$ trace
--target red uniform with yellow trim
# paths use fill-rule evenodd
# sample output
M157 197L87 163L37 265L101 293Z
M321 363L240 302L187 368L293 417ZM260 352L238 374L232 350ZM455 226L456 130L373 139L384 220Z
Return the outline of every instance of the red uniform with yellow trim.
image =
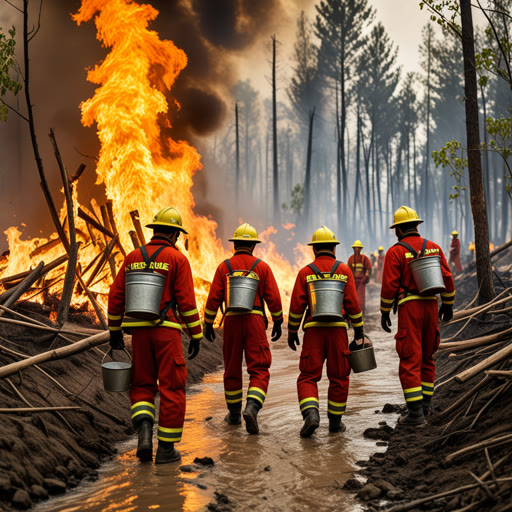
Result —
M281 323L283 319L282 305L279 290L271 269L267 263L260 261L252 270L259 276L259 282L253 310L249 313L227 312L225 318L223 336L223 352L225 369L224 374L224 385L226 402L229 410L236 411L241 409L243 397L242 362L244 350L248 372L250 377L247 398L256 399L262 406L266 397L270 375L269 370L271 363L271 354L266 332L266 320L263 301L267 304L274 323ZM219 308L226 297L228 267L223 261L217 268L209 293L205 309L205 321L213 324ZM249 270L256 260L255 256L240 248L229 260L232 270Z
M460 257L460 241L458 238L454 237L451 242L449 254L449 264L453 264L457 273L462 272L462 267Z
M181 332L184 326L192 338L200 340L203 336L194 293L191 269L187 258L168 242L155 235L145 247L150 257L161 246L165 246L150 266L157 272L164 274L166 278L161 301L160 310L174 300L176 304L176 311L169 309L163 322L144 320L137 320L124 316L125 308L125 278L126 272L141 270L146 266L140 249L136 249L127 255L122 267L110 289L108 304L108 322L110 330L119 330L124 326L132 329L132 373L130 391L132 418L135 429L144 419L154 422L155 414L154 400L158 390L160 394L158 440L170 442L179 442L182 435L186 405L185 390L187 371L182 349Z
M378 283L382 283L383 268L384 266L385 254L378 254L377 258L376 267L376 280Z
M386 252L381 293L381 311L390 312L396 297L398 304L398 330L395 336L397 352L400 358L399 375L406 402L421 400L425 394L429 399L433 395L435 376L435 364L433 357L439 346L440 338L438 323L438 305L436 296L420 296L415 288L414 278L408 264L414 257L404 246L394 245ZM446 289L441 295L442 303L447 304L454 304L455 289L452 275L445 257L440 247L431 241L427 241L425 255L439 254L444 284ZM418 235L409 235L401 239L420 254L424 239Z
M358 255L352 254L349 258L347 264L353 275L355 283L358 301L363 313L365 310L365 289L371 275L372 265L370 259L366 256L362 254Z
M312 407L319 408L318 391L317 383L321 380L324 361L327 360L327 375L329 380L328 399L328 417L342 416L345 411L349 386L350 365L347 333L348 325L343 321L321 322L312 320L310 299L307 289L308 280L316 277L312 269L306 266L298 272L291 299L288 326L289 332L298 332L305 310L304 333L299 369L300 373L297 383L299 405L302 413ZM343 309L348 315L354 327L363 327L362 312L358 302L353 275L346 264L340 263L334 273L336 278L346 282L344 290ZM325 253L317 255L313 263L322 273L329 273L335 262L334 256Z

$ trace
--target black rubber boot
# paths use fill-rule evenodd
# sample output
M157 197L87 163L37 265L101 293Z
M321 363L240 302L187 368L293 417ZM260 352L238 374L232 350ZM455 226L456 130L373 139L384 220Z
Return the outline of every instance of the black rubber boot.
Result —
M257 417L258 413L261 408L261 405L258 401L248 397L245 409L243 413L243 418L246 425L246 429L249 434L257 435L259 432Z
M400 418L399 423L402 425L419 427L425 425L425 419L423 409L423 400L416 400L418 401L406 402L408 413L404 416Z
M309 438L319 426L320 421L319 412L316 407L311 407L305 411L303 415L304 419L304 424L300 431L300 436L304 438Z
M343 432L346 430L346 426L342 421L342 415L335 415L337 416L332 415L334 416L329 416L329 432L334 433Z
M166 464L179 461L181 459L181 455L179 451L174 448L174 443L170 442L159 441L156 455L155 460L155 464Z
M423 394L423 411L425 419L426 419L429 413L431 400L432 399L432 395L427 395Z
M224 421L230 425L240 425L241 423L241 409L237 409L235 410L229 410L228 414L225 416Z
M138 437L138 442L136 456L142 461L151 461L153 449L152 448L152 442L153 426L151 422L147 420L143 420L137 429Z

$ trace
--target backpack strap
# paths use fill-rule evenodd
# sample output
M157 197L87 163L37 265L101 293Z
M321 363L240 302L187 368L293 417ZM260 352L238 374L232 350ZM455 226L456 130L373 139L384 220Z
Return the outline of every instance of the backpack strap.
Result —
M423 243L421 251L419 257L423 257L425 253L427 241L427 239L425 238Z
M256 266L261 260L262 259L255 259L257 260L253 263L248 272L249 272L249 273L253 271L253 270Z
M317 276L319 276L321 273L317 266L312 263L307 265L314 273Z
M394 245L399 245L403 247L404 247L410 251L415 259L419 256L417 251L413 249L410 245L405 242L401 241Z
M145 246L141 246L140 248L141 254L142 252L143 259L146 265L146 269L149 270L150 264L153 263L158 255L167 246L159 246L157 250L149 257L148 254L147 250Z
M228 268L229 273L233 273L233 269L229 261L229 259L225 259L227 260L224 260L224 262Z
M336 260L333 266L330 271L331 276L333 275L341 263L341 261Z

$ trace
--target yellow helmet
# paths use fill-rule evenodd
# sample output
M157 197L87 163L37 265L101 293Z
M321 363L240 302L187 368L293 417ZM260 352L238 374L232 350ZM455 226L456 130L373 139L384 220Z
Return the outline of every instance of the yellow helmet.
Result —
M248 241L256 243L261 243L261 239L259 241L256 229L247 223L245 223L237 228L232 238L229 239L229 241Z
M339 244L340 242L336 239L336 235L330 229L325 226L321 226L320 228L315 231L313 235L312 240L308 245L325 244Z
M399 225L412 222L417 222L418 225L424 221L419 218L415 210L409 207L405 206L401 206L394 214L393 219L393 224L389 227L392 229Z
M458 232L454 230L454 231L451 232L451 236L458 236Z
M384 249L384 247L383 246L379 246L378 249L379 251L383 251Z
M378 252L376 251L374 251L373 256L376 257L378 256Z
M356 240L352 246L350 247L355 248L364 248L364 247L360 240Z
M153 221L145 226L151 228L156 228L159 226L167 226L176 228L187 235L187 231L183 228L182 223L182 219L180 214L176 208L172 207L166 207L161 210L153 217Z

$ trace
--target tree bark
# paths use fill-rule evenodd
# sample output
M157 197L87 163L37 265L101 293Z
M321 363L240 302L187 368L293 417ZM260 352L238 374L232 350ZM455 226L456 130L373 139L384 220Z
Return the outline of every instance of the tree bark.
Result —
M489 249L489 238L488 225L480 149L480 141L477 94L477 81L475 63L473 25L471 7L471 0L460 0L465 87L466 132L467 136L468 161L471 206L474 225L476 261L478 285L480 289L479 304L488 303L495 295Z
M314 107L310 114L309 125L308 143L307 150L306 166L304 186L304 221L303 223L306 230L309 226L310 214L311 192L311 162L312 148L313 126L315 111Z
M272 36L272 50L273 54L272 65L272 99L273 121L273 221L276 225L280 223L279 191L278 180L278 158L277 135L277 113L276 90L276 37Z
M235 181L235 210L238 214L239 205L240 187L240 155L239 132L239 125L238 102L235 105L235 123L236 143L235 147L236 151L236 158Z

